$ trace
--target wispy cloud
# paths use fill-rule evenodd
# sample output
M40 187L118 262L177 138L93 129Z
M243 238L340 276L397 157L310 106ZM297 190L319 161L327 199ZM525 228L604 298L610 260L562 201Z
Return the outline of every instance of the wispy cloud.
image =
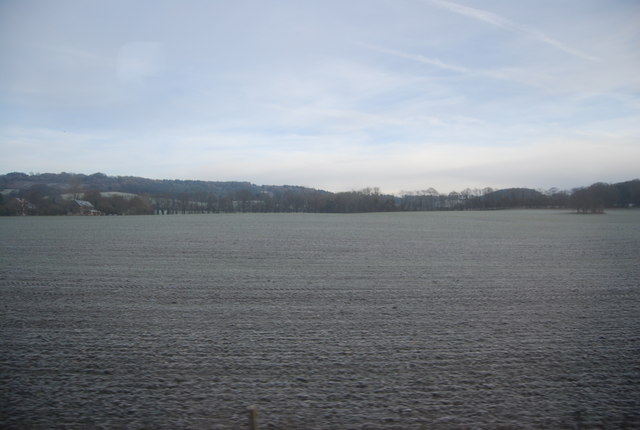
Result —
M458 4L447 0L427 0L428 2L455 13L473 18L480 21L518 33L527 35L539 41L547 44L576 57L590 61L598 62L600 59L571 47L534 29L529 28L524 25L516 23L501 16L491 12Z
M360 45L372 50L400 58L428 65L444 70L456 73L464 76L486 78L501 81L507 81L538 88L547 88L551 87L549 82L550 78L541 71L531 72L533 71L518 68L498 69L486 70L482 69L465 67L445 62L438 59L419 54L407 52L375 45L361 43Z
M476 74L477 72L467 68L447 63L435 58L426 57L426 56L418 54L409 53L370 44L360 43L361 46L383 53L389 54L397 57L415 61L425 64L434 66L442 69L464 74Z

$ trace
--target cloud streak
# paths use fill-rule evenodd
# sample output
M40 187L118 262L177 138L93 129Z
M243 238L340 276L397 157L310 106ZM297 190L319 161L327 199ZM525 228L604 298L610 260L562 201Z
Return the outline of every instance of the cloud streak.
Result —
M397 50L369 44L361 43L359 45L379 52L414 61L433 66L441 69L463 74L468 75L475 75L479 72L464 67L458 66L444 62L436 58L431 58L423 55L404 52Z
M485 78L500 81L506 81L543 89L548 89L552 87L551 82L553 80L542 71L535 72L519 68L515 68L491 70L474 69L448 63L436 58L429 57L421 54L411 53L389 48L367 44L360 44L369 49L385 54L427 65L468 77Z
M573 56L586 60L594 62L600 62L599 58L570 47L563 43L540 32L523 25L514 22L494 13L487 11L462 5L446 0L426 0L430 3L447 10L462 15L511 31L529 36L541 42L545 43Z

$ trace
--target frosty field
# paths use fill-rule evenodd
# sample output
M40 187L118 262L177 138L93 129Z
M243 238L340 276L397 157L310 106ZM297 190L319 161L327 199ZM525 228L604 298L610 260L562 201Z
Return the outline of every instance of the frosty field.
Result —
M5 217L0 220L0 428L163 428L248 429L247 406L256 405L260 429L640 428L640 210L627 210L592 216L573 215L560 211L440 212L345 215L295 214L258 214L116 217Z

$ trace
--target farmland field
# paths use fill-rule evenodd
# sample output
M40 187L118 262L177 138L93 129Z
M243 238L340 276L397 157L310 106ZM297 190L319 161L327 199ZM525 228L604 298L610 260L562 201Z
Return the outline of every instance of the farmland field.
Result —
M640 428L640 210L622 210L591 216L552 211L439 212L335 215L322 214L257 214L115 217L3 217L0 221L0 428L165 428L248 429L247 406L257 406L259 429Z

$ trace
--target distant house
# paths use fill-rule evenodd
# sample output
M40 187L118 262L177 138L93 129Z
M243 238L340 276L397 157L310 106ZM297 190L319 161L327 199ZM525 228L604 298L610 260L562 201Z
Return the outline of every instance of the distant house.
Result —
M78 215L86 215L93 216L103 214L98 210L96 210L92 203L84 200L73 200L73 208L72 213Z

